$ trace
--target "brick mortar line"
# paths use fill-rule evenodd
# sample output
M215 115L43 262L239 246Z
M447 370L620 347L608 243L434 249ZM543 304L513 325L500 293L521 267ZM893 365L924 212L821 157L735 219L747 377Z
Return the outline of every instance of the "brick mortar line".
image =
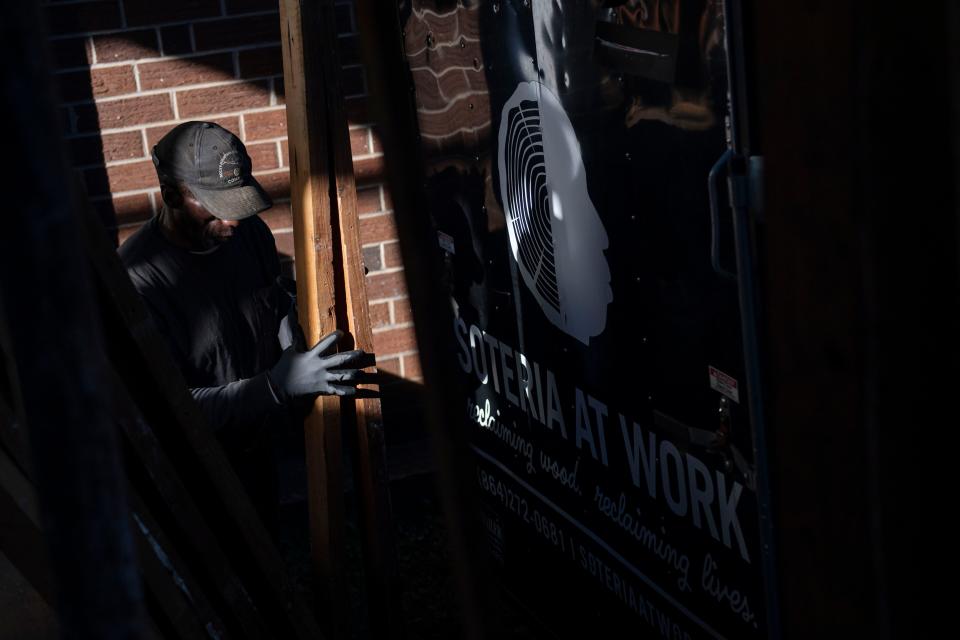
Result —
M479 44L480 40L479 38L467 37L460 34L458 30L454 37L457 39L435 44L433 47L425 46L413 52L405 53L408 58L414 57L422 54L426 51L437 51L441 49L451 48L458 49L460 48L460 39L464 39L464 43ZM460 38L456 38L459 34Z
M167 88L140 90L132 93L128 93L89 100L60 102L58 106L63 107L73 107L106 104L142 97L147 97L166 94L173 96L178 93L196 90L216 88L250 83L265 80L271 84L277 78L283 76L260 76L251 78L241 79L234 78L229 80L200 83ZM344 99L369 98L368 92L361 94L348 94L343 96ZM253 107L250 109L260 109L285 107L285 104L271 104L264 107ZM363 126L376 126L372 121L353 125L358 127ZM267 93L272 94L272 90L268 88Z
M48 35L47 40L61 40L78 37L114 34L125 31L135 31L156 28L214 22L239 18L269 15L277 15L279 25L279 14L277 10L264 10L251 12L203 17L199 17L186 20L182 19L164 22L156 22L140 25L133 25L125 27L102 30L79 31L63 34Z
M94 168L107 168L120 167L139 163L152 159L146 154L139 157L108 161L104 163L100 164L73 165L73 169L80 169L84 170Z
M389 302L395 302L409 299L409 295L401 295L399 296L394 296L382 298L378 298L369 300L369 304L375 304Z
M71 139L99 134L101 135L115 133L120 133L152 127L168 125L175 125L180 123L181 119L168 119L154 122L102 129L95 131L71 133L64 135L65 139ZM263 113L277 110L279 107L271 107L254 107L244 111L224 113L220 112L203 115L207 118L223 118L258 113ZM271 138L263 138L264 141L269 140L286 139L286 136Z
M103 62L64 68L55 70L57 73L71 71L94 69L102 69L123 66L127 64L153 64L162 62L187 61L196 58L233 53L237 53L267 48L274 46L280 46L280 41L263 41L257 43L233 46L181 54L163 55L148 57L133 58L125 60Z
M124 60L104 62L97 62L96 48L93 43L92 36L79 35L70 37L85 38L95 59L92 63L66 67L58 67L54 69L54 73L63 73L122 66L126 64L167 62L234 52L238 53L248 51L281 46L281 41L267 40L246 44L196 51L180 54L162 54L163 49L162 36L158 35L158 42L161 52L158 56L135 58ZM341 65L341 69L347 70L365 67L362 62ZM348 36L358 35L360 34L348 34ZM191 45L195 50L195 45Z
M363 214L359 214L359 219L363 220L372 218L377 217L384 216L392 212L392 208L391 210L383 210L370 213Z
M96 64L98 58L93 42L93 36L85 36L84 39L85 46L88 47L93 60L92 64Z
M375 242L367 243L361 245L361 249L366 249L375 247L379 247L383 245L395 243L399 241L398 239L392 239L390 240L383 240Z
M182 92L246 84L254 80L268 80L273 76L265 76L260 78L240 79L234 78L229 80L208 82L173 87L154 89L148 89L131 93L80 101L61 102L59 106L69 107L106 104L142 97L147 97L166 94L171 95Z
M401 266L402 267L392 267L378 270L367 275L389 275L401 272L405 269Z
M380 333L384 333L390 331L402 329L413 328L414 324L410 322L401 323L381 326L372 328L372 333L376 334Z
M418 350L412 350L414 351L407 350L409 351L395 352L391 352L384 354L376 354L378 357L383 356L384 359L387 359L397 357L406 357L418 355Z
M63 136L66 141L92 137L102 137L106 135L112 135L131 132L142 131L146 134L146 127L143 125L131 125L130 127L111 129L107 129L100 131L77 133L72 133ZM289 138L286 136L279 136L245 141L244 145L253 145L271 142L281 142ZM150 123L147 127L152 128L168 124L174 126L180 122L177 121L164 121L156 124ZM219 115L204 116L208 118L230 117L237 114L225 114ZM245 136L240 136L242 140Z
M382 154L382 152L373 151L375 147L375 142L373 132L373 127L369 127L366 133L367 145L371 152L369 153L374 154L378 153Z
M424 66L410 67L409 69L411 73L419 71L427 71L438 80L448 73L455 71L468 71L479 72L484 68L478 69L472 66L449 65L451 66L444 67L438 74L432 67Z
M246 112L244 112L237 116L238 118L238 123L239 131L237 132L243 142L247 140L246 132L246 118L244 117Z
M485 90L468 90L448 99L450 101L441 109L435 109L417 108L417 115L434 116L439 116L447 113L452 109L458 106L461 102L477 96L485 96L490 93Z
M377 251L379 255L380 265L381 269L374 270L375 273L379 273L385 271L386 269L384 266L386 261L385 256L384 243L377 243ZM361 246L361 254L363 250Z
M365 220L376 217L384 215L394 215L394 209L387 209L389 210L378 211L370 213L361 214L357 215L359 220ZM384 183L379 183L385 186L387 185Z
M352 156L354 160L363 160L381 157L385 156L383 152L372 152L370 153L354 155Z
M181 54L163 55L150 57L134 58L125 60L105 62L94 62L89 64L54 69L55 74L97 69L104 69L133 64L150 64L162 62L181 61L188 61L194 58L231 53L237 53L254 50L281 46L281 41L268 40L250 44L246 44ZM350 70L364 67L363 63L351 63L340 66L344 70ZM91 38L90 44L92 51L96 53Z
M461 134L480 133L485 129L490 129L492 125L491 123L485 123L485 124L472 127L461 127L456 130L446 134L436 134L420 133L421 137L432 140L442 140L454 137Z
M366 302L371 305L378 304L382 304L386 302L399 302L411 300L409 296L397 296L392 298L372 298Z

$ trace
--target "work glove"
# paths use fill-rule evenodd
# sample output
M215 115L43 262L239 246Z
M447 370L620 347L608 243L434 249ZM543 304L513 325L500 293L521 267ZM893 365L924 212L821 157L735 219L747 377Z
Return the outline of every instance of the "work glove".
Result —
M358 367L372 356L361 350L356 350L324 356L344 335L342 331L337 330L325 336L311 349L302 352L293 345L286 348L275 366L267 373L275 393L281 401L285 402L293 398L321 395L352 396L357 395L356 385L364 381L364 374Z
M299 351L306 351L306 340L298 321L298 313L295 280L282 276L277 276L276 282L280 295L288 298L287 312L280 321L278 333L278 339L282 350L284 350L293 345Z

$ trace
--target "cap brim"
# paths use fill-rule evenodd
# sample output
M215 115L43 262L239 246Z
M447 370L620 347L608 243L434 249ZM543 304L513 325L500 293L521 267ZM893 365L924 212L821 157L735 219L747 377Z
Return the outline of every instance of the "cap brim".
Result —
M223 220L240 220L254 215L268 209L272 206L272 201L256 180L249 177L245 185L226 189L204 189L193 186L189 187L193 194L210 213Z

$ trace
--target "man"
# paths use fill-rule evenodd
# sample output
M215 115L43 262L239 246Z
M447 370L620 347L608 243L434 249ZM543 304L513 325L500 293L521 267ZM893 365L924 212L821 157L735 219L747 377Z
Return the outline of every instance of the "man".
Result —
M253 501L269 525L276 520L276 478L272 439L294 403L320 395L354 395L368 354L358 350L326 356L343 334L335 331L306 350L289 287L284 286L274 239L266 224L256 214L269 208L272 202L251 174L251 162L240 140L224 128L209 122L186 122L172 129L154 147L152 156L158 175L163 203L160 212L122 245L119 252L131 279L165 338L197 402L218 436Z

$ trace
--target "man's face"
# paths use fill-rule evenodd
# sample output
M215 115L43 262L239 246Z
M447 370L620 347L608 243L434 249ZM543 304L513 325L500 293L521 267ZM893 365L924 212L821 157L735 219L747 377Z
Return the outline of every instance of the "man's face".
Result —
M226 242L233 235L235 228L239 225L239 221L233 221L221 220L208 211L204 206L190 191L186 186L180 186L180 193L182 200L181 210L184 214L181 220L182 231L193 244L204 249L208 249Z

